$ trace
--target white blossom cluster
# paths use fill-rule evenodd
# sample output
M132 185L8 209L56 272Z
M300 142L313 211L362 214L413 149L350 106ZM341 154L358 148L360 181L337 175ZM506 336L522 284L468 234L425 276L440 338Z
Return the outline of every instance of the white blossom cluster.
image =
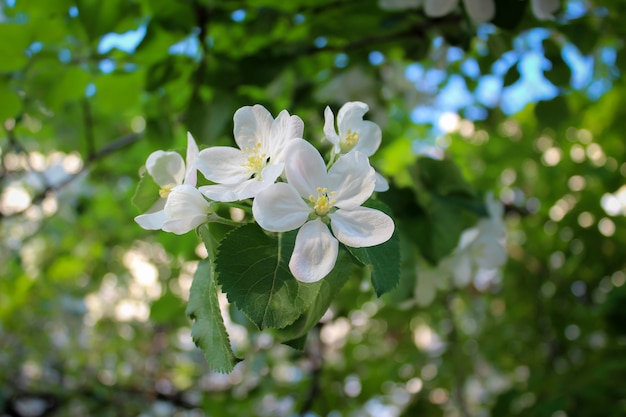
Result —
M362 119L369 106L360 102L347 102L339 111L336 118L328 106L325 111L324 134L333 147L327 163L315 147L302 138L304 125L301 119L284 110L275 118L261 105L241 107L234 115L234 137L237 147L214 146L200 151L193 137L189 133L186 161L176 152L157 151L148 156L146 170L160 188L158 201L145 213L136 217L135 221L145 229L184 234L210 221L219 221L219 216L211 209L214 202L229 203L252 199L252 213L257 224L268 232L298 231L288 267L296 279L305 282L315 282L325 277L333 268L337 259L339 242L351 247L371 247L390 240L395 227L392 219L382 211L361 206L376 191L385 191L388 187L387 181L370 166L369 158L379 147L382 134L378 124ZM197 171L210 181L211 185L197 186Z

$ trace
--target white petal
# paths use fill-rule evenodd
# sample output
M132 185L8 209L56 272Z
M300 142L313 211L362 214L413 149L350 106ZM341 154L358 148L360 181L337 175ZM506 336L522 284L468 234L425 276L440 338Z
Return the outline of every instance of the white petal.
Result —
M338 242L331 234L326 225L321 220L317 219L308 222L299 230L296 238L294 250L289 263L290 270L296 279L303 282L316 282L323 278L331 272L335 265L338 253Z
M560 0L531 0L531 8L534 14L538 19L545 20L554 20L554 14L559 10L560 6Z
M370 121L364 120L351 129L359 134L359 139L352 151L359 151L363 153L368 157L374 154L379 147L382 139L382 133L380 127L375 123Z
M272 163L281 162L282 160L283 151L289 140L295 138L301 138L303 134L304 124L302 120L297 116L290 116L286 110L282 110L272 124L267 145Z
M379 173L375 171L375 186L374 191L379 192L384 192L389 190L389 184L385 178Z
M340 109L337 116L337 124L340 135L345 134L348 129L352 129L353 126L357 125L363 121L363 116L369 109L368 105L362 102L354 101L356 102L349 102L344 104Z
M234 122L234 137L238 146L243 150L247 147L253 149L257 143L265 144L270 135L270 131L272 124L273 118L269 112L262 106L257 104L251 107L247 106L241 108L236 111L233 118Z
M247 161L245 154L236 148L221 146L214 147L203 149L199 154L197 162L197 167L207 179L216 183L233 184L239 183L248 179L251 175L244 166Z
M207 221L208 214L211 210L210 204L205 199L199 190L192 186L187 184L183 184L173 189L169 195L164 209L167 219L162 227L164 231L182 234L189 232Z
M327 139L334 145L335 151L337 154L340 150L339 143L340 139L335 129L335 122L334 115L332 111L328 105L324 112L325 123L323 129L325 135Z
M163 210L167 199L162 198L155 202L152 206L146 213L136 216L134 220L143 228L149 230L158 230L162 229L163 223L165 222L166 218L165 214Z
M473 21L477 23L481 23L489 21L495 16L495 7L494 0L464 0L465 8L469 16Z
M188 141L186 157L186 171L185 178L183 182L190 185L195 186L197 182L197 171L196 160L199 154L199 150L197 145L193 137L189 131L187 137Z
M305 223L311 211L310 207L305 203L295 188L286 183L276 183L261 191L254 200L252 209L254 217L259 225L266 230L274 232L284 232L296 229Z
M326 167L323 159L315 147L303 139L292 139L285 150L285 172L288 182L295 187L302 197L307 198L311 195L317 195L316 191L317 187L327 187L327 176Z
M148 172L159 186L178 185L182 183L185 175L185 165L181 156L175 152L167 152L159 150L152 153L149 156L146 163L146 167Z
M346 245L352 247L368 247L377 245L385 242L391 238L394 230L394 224L392 219L384 213L376 209L361 207L351 210L344 210L340 209L333 213L329 214L332 230L337 239Z
M256 180L249 180L236 184L216 184L199 187L199 191L210 200L222 202L231 202L240 200L239 196L249 183Z
M427 16L432 17L440 17L444 16L448 14L455 8L458 3L458 0L425 0L424 7L424 11Z
M334 197L337 201L335 205L340 208L354 208L359 206L371 196L374 190L375 184L375 171L369 164L368 158L360 152L349 152L351 153L341 155L337 161L330 169L328 173L328 186L329 190L337 192Z

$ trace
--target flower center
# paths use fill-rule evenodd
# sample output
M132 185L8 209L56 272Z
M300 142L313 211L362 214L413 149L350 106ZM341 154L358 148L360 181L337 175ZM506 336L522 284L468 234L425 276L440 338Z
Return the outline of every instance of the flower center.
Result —
M328 188L317 187L317 196L311 195L308 198L310 202L314 204L313 208L316 214L321 217L326 215L333 207L336 202L337 201L333 198L336 193L335 191L328 192Z
M358 143L359 139L359 133L351 130L349 128L347 132L340 144L341 152L345 153L351 150Z
M262 170L266 166L269 159L266 154L262 152L261 146L258 142L254 148L245 147L245 151L248 157L247 162L241 165L245 167L248 173L252 174L252 177L260 178Z
M162 186L159 191L159 194L161 198L167 198L170 193L172 190L176 185L177 184L169 184Z

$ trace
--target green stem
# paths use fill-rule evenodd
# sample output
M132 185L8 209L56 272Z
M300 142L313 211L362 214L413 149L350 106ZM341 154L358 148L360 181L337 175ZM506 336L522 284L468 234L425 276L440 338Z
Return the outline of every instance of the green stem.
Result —
M214 264L215 258L217 251L218 242L212 234L209 228L209 224L204 224L198 228L198 232L207 250L209 260L212 265Z

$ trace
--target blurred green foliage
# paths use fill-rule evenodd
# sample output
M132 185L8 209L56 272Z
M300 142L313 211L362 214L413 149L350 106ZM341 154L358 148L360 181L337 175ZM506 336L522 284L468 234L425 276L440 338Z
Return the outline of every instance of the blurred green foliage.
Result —
M476 27L460 8L440 19L428 19L420 9L382 10L376 1L326 0L167 1L163 0L0 0L0 188L0 414L12 416L226 415L521 416L620 416L626 414L626 315L626 265L621 251L626 245L626 144L626 91L623 78L626 4L618 0L566 1L554 21L538 21L525 0L511 7L498 0L495 23ZM247 317L219 296L236 356L244 359L230 375L212 373L192 341L191 323L184 314L195 267L205 254L196 236L148 232L136 226L131 202L145 158L156 149L183 150L189 130L202 146L232 143L232 114L239 107L260 102L274 114L285 108L305 120L305 137L327 150L322 140L323 109L360 99L371 107L368 116L383 128L383 145L372 162L393 181L392 191L380 196L398 219L402 258L399 286L379 299L367 278L354 272L307 341L295 339L295 350L279 342L300 335L296 329L257 332ZM439 290L434 301L425 307L414 302L417 266L438 261L454 248L462 230L485 212L477 202L490 189L506 204L508 264L486 287L477 281L465 287ZM437 132L437 121L417 123L415 110L437 105L445 87L460 77L475 101L459 106L456 128ZM507 113L508 91L525 81L524 57L531 52L540 55L542 75L523 85L529 95L541 80L551 82L554 92ZM490 104L476 98L486 76L503 83ZM442 153L438 161L415 156L425 143ZM320 302L307 313L316 319L326 307ZM539 50L531 42L535 33L543 33ZM333 280L323 291L338 291ZM471 120L477 106L484 117Z

